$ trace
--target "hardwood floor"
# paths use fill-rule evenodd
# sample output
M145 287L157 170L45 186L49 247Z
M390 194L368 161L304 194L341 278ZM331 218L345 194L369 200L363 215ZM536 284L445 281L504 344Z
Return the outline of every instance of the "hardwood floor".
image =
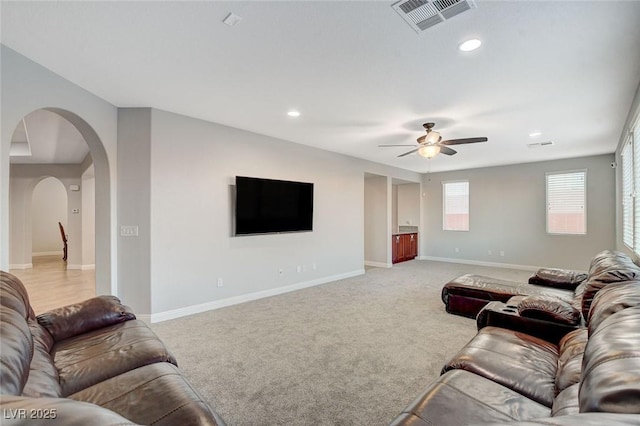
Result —
M55 308L82 301L95 296L95 271L67 270L66 264L59 255L39 256L33 258L33 269L14 269L9 272L18 277L24 284L28 292L31 304L36 314Z

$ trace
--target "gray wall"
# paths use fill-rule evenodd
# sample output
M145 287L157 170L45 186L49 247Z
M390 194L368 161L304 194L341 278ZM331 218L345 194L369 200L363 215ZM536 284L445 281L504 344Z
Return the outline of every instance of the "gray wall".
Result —
M150 163L151 159L151 108L120 108L118 112L118 180L117 190L119 203L118 216L118 226L138 226L138 236L119 236L118 253L118 284L120 297L128 302L135 312L147 314L151 312L151 203L150 193L151 179Z
M393 198L393 193L388 195L389 182L389 178L385 176L370 176L365 178L364 183L364 241L365 245L364 258L366 263L372 266L389 266L390 262L388 252L391 245L389 224L392 219L388 216L391 209L388 202Z
M426 228L423 234L423 254L428 257L470 260L474 261L526 266L545 266L587 270L590 257L601 250L615 248L615 173L610 164L615 156L607 155L440 173L425 175L423 185L426 216ZM546 203L545 172L587 169L587 235L577 236L547 235L546 230ZM442 181L468 180L470 187L470 231L442 231Z
M115 291L116 262L111 259L115 257L116 244L115 224L111 222L115 215L116 204L115 181L116 150L117 140L117 109L112 105L3 45L0 45L1 108L2 109L0 133L0 268L6 270L9 266L10 229L9 224L9 181L10 174L9 151L12 132L19 121L27 114L38 109L45 108L57 113L71 121L78 129L89 146L95 167L96 227L96 291L100 294L108 294Z
M420 184L414 183L412 184L405 184L397 185L397 226L420 226L420 199Z
M54 177L63 183L67 196L65 205L66 213L66 222L65 230L69 237L69 243L67 267L71 269L82 269L82 210L77 214L72 214L72 209L81 209L82 204L81 191L69 191L69 185L81 185L81 166L74 164L69 165L59 164L13 164L11 168L10 189L10 224L11 234L10 243L11 265L15 268L27 268L31 267L33 235L32 230L32 219L33 215L32 198L34 189L39 182L48 177Z

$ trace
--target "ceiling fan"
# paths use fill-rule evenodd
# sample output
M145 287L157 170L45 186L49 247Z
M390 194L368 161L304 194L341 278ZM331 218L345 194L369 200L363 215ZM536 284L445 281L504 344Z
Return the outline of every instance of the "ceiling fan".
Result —
M489 139L485 137L479 137L456 139L443 140L439 132L433 130L435 123L430 122L422 125L427 130L427 134L422 136L417 139L419 145L415 147L415 145L379 145L379 147L411 146L415 148L398 156L399 157L403 157L416 152L420 155L429 159L434 157L439 153L452 156L458 152L448 147L448 145L468 144L469 143L485 142Z

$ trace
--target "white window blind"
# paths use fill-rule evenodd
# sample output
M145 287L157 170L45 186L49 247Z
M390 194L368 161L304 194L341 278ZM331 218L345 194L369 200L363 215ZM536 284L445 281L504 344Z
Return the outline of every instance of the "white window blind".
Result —
M634 162L633 153L633 145L630 139L625 144L621 152L622 162L622 175L623 197L622 203L623 217L623 242L629 247L634 247L634 200L635 196L634 189L634 173L633 166Z
M553 234L586 234L586 171L577 171L573 172L548 173L546 176L547 198L547 232Z
M456 182L443 182L443 230L465 231L469 230L469 181L458 181Z

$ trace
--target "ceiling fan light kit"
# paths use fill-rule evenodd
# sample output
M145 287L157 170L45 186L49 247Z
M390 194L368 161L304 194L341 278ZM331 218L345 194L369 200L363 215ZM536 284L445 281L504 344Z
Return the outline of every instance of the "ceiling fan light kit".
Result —
M418 154L428 159L430 159L436 156L441 150L440 146L436 145L427 145L420 147L418 150Z
M451 156L458 152L448 147L447 145L455 145L482 142L489 140L485 137L479 137L456 139L442 140L442 135L438 132L432 130L436 123L430 122L422 124L427 132L427 134L417 138L418 145L413 149L397 156L399 157L403 157L416 152L423 157L430 159L434 157L440 153ZM409 146L411 145L378 145L381 147Z

